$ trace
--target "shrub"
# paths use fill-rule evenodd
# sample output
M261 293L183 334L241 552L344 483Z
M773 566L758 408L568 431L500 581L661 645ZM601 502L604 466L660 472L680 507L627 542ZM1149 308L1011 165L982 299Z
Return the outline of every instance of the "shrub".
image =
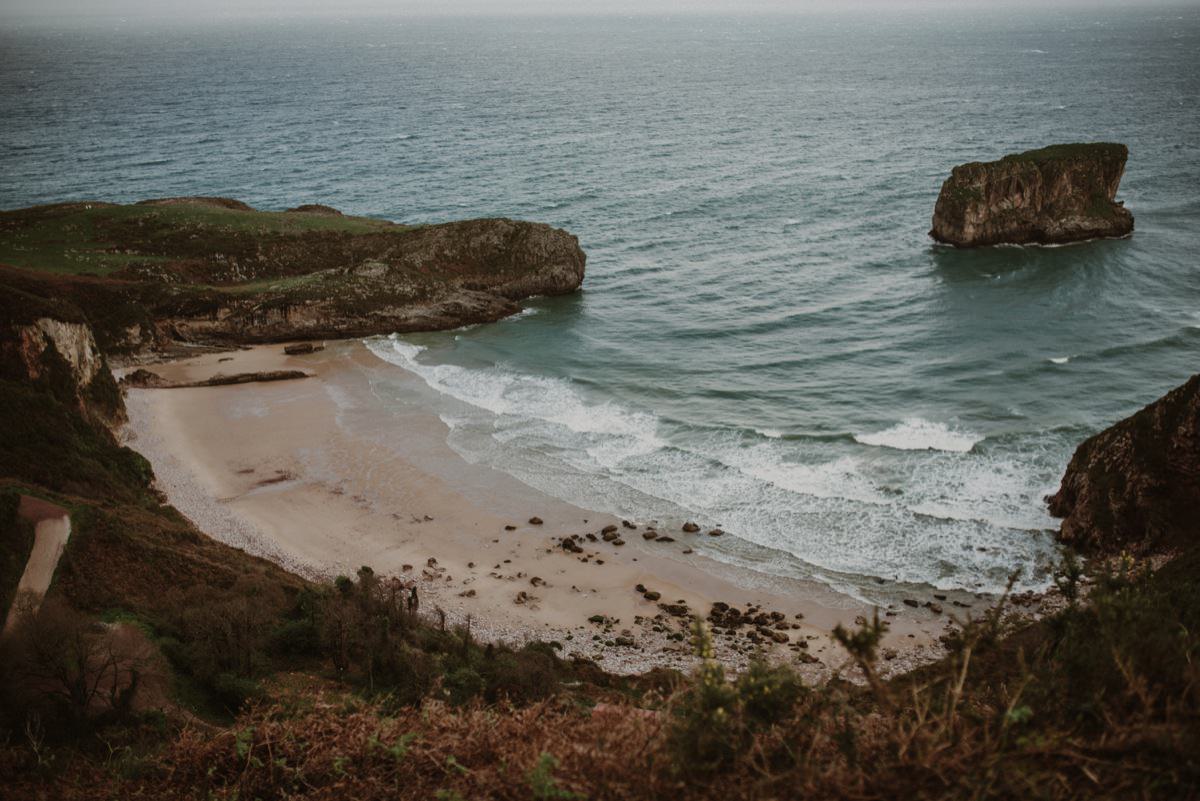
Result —
M486 686L485 680L476 670L464 666L451 671L444 676L443 687L451 703L461 705L483 693Z
M756 659L751 662L747 670L736 682L737 692L747 723L753 727L766 727L776 724L791 714L796 703L805 691L804 685L794 671L785 666L770 666L764 660Z
M692 623L693 649L703 662L694 675L694 682L676 702L672 710L674 718L669 737L676 765L684 771L711 772L730 762L738 755L745 741L745 732L741 722L737 689L726 680L723 667L714 660L711 634L704 620L697 618Z

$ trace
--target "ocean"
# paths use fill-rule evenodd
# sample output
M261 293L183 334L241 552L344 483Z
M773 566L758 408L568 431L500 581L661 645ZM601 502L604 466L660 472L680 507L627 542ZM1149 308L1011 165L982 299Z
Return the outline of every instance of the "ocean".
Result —
M188 27L120 21L6 23L0 35L0 207L73 199L127 200L186 194L228 195L269 210L318 201L349 212L414 223L499 215L543 221L571 230L589 255L584 292L532 301L525 313L495 325L369 341L380 361L375 396L383 405L429 404L446 424L454 451L586 508L672 525L690 518L730 533L698 545L712 557L779 576L813 578L861 595L880 579L993 592L1018 568L1022 586L1044 586L1056 555L1045 505L1077 443L1185 381L1200 365L1200 8L836 13L778 17L216 20ZM927 237L934 200L951 167L1055 142L1124 141L1131 153L1119 195L1137 218L1133 238L1053 248L945 249ZM398 382L396 366L424 380Z

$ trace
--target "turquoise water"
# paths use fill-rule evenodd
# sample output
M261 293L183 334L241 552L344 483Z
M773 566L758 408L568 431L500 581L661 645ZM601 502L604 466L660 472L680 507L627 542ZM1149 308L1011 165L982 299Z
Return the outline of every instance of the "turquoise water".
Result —
M777 18L410 20L214 24L185 31L115 23L92 29L8 26L0 36L0 205L11 207L70 198L132 199L177 194L221 194L273 209L311 201L406 222L500 215L547 221L575 232L590 257L584 293L533 302L525 315L495 325L370 343L380 357L417 374L434 390L420 399L397 384L387 402L435 401L454 449L564 499L624 516L719 523L734 536L702 544L716 558L853 587L874 577L991 590L1016 566L1036 585L1054 553L1042 496L1054 488L1077 442L1179 384L1200 368L1200 9L1173 10L841 15ZM925 235L940 183L953 165L1058 141L1125 141L1132 152L1119 196L1137 216L1133 238L1056 248L941 249Z

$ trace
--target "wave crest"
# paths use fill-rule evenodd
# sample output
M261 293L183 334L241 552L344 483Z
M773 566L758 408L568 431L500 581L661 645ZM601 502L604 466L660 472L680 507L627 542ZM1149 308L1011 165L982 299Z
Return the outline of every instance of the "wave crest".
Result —
M861 444L903 450L934 450L959 453L969 453L977 443L985 438L971 432L955 430L942 423L929 421L922 418L910 418L892 427L876 433L855 435L854 439Z

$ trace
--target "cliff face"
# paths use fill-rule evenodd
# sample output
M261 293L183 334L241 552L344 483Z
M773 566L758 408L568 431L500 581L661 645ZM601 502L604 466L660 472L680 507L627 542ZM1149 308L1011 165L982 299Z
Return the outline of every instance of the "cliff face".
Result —
M1200 536L1200 374L1148 406L1081 444L1071 460L1058 492L1047 498L1052 515L1064 518L1059 539L1085 553L1109 554L1124 551L1143 553L1195 544Z
M1058 145L1005 157L997 161L982 163L977 162L956 166L943 185L935 207L930 235L937 241L963 247L1008 243L1025 244L1050 244L1129 235L1133 230L1133 215L1114 200L1128 155L1127 147L1118 143Z
M583 281L586 257L574 236L546 225L498 218L410 227L379 220L346 216L326 207L303 207L287 212L261 212L229 199L178 198L126 206L110 204L67 204L0 213L0 258L25 269L0 270L0 281L33 294L68 298L85 311L104 352L125 353L157 348L173 340L197 342L262 342L292 339L361 336L399 331L436 330L495 320L519 311L521 300L538 295L558 295L576 291Z
M124 421L125 410L118 388L88 325L79 311L65 303L52 304L12 291L0 305L0 374L0 379L36 387L54 396L58 401L73 407L88 421L108 428Z

